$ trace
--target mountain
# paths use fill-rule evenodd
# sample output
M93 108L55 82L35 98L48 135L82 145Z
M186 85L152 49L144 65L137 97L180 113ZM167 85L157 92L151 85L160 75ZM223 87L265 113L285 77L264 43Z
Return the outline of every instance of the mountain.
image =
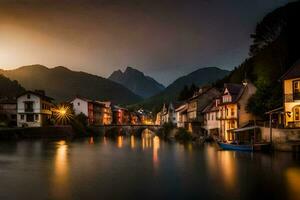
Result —
M22 67L12 70L0 70L0 74L3 74L11 79L16 80L24 87L29 90L40 89L45 90L48 95L54 98L59 101L69 100L71 98L75 95L81 95L93 99L106 100L110 100L115 103L125 104L132 103L139 101L141 98L123 86L110 80L94 75L83 72L72 71L65 67L59 66L51 69L41 65L31 65Z
M144 73L131 67L127 67L124 73L120 70L115 71L110 75L109 79L116 82L121 84L129 89L136 94L144 98L147 98L154 95L159 93L160 92L165 89L165 87L152 78L148 76L144 75Z
M26 90L16 81L13 81L6 77L1 74L1 71L0 74L0 98L5 97L14 97Z
M201 68L187 75L181 77L177 79L165 89L165 90L158 94L135 105L138 106L143 106L146 108L151 109L157 106L161 106L164 102L175 101L176 101L177 98L180 92L184 87L185 85L188 86L192 85L194 82L194 84L199 86L207 84L213 83L218 80L223 78L230 73L229 72L229 71L217 68L218 67L210 67L206 68Z

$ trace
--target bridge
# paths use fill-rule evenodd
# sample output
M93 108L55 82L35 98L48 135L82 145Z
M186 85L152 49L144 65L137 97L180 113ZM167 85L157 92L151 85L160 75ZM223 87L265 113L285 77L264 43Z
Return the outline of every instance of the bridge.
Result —
M104 135L118 134L125 135L123 134L132 135L141 135L142 132L146 129L147 129L151 131L156 132L162 128L162 126L160 125L155 125L137 124L113 124L109 125L100 125L93 127L104 132L106 134Z

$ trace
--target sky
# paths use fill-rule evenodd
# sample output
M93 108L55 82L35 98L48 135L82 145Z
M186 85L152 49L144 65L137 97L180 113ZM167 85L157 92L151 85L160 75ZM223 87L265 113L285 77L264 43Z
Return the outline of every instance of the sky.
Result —
M250 35L254 30L257 23L269 12L289 2L288 0L0 0L0 69L11 69L25 65L40 64L50 67L64 66L77 71L82 71L102 76L107 77L115 70L120 69L124 70L127 66L131 66L151 76L164 85L168 85L177 78L203 67L217 67L230 70L241 63L248 55L249 46L251 42Z

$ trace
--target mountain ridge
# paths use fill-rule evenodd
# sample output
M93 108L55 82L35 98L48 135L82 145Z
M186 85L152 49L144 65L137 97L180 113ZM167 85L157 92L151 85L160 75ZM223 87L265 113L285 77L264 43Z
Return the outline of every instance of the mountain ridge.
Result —
M48 95L51 96L60 101L64 101L68 100L74 96L79 94L87 97L93 99L106 100L110 100L115 103L124 104L133 103L141 100L141 97L133 93L129 90L120 84L114 82L103 77L80 71L73 71L66 67L62 66L58 66L53 68L49 68L42 65L37 64L33 65L23 66L15 69L9 70L0 70L0 73L7 77L11 79L16 80L25 88L30 90L37 89L41 89L45 90Z
M159 93L160 92L165 89L165 87L153 78L144 74L144 73L132 67L128 66L127 67L123 73L120 69L113 72L108 78L109 79L118 83L121 84L129 89L136 94L144 98L147 98L154 95Z
M140 102L136 104L132 105L133 106L142 106L149 109L157 107L161 107L162 104L165 103L172 101L176 101L178 96L180 92L184 87L185 85L190 86L194 84L198 86L204 86L202 85L212 84L218 80L222 79L223 78L230 73L230 71L218 68L219 67L203 67L205 68L200 68L190 73L185 75L178 78L174 81L168 86L167 86L165 90L158 94Z

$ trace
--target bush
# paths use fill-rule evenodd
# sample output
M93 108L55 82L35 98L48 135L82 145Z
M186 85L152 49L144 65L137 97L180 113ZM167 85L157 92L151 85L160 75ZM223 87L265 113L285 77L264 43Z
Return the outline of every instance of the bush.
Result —
M169 136L171 132L175 127L176 126L172 123L167 123L163 124L162 128L156 133L158 137L165 139L167 139Z
M190 132L189 133L186 129L182 128L179 128L176 133L175 135L175 139L181 141L190 141L192 140L192 136Z
M71 125L77 137L78 136L88 136L88 134L89 136L87 127L88 123L88 119L85 115L81 113L81 114L78 115L74 117L72 121L71 120Z

